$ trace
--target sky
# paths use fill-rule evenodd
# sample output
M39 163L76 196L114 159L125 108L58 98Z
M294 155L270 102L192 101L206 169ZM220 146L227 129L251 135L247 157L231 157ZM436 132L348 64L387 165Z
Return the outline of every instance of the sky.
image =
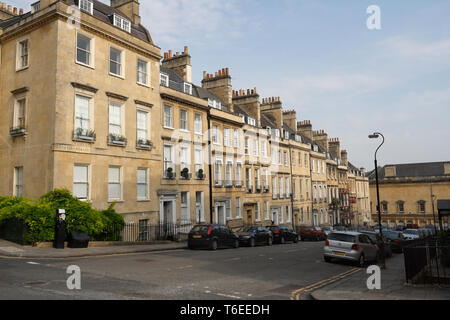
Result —
M374 132L381 132L387 140L378 153L379 165L405 163L450 161L450 28L450 0L370 0L140 0L142 24L150 30L154 43L163 50L181 51L188 45L192 61L194 83L200 84L204 70L210 73L229 67L234 89L257 88L261 98L280 96L285 109L296 109L298 120L311 120L314 130L324 129L330 138L340 137L341 148L348 151L350 160L355 166L373 170L374 152L382 140L369 140L368 135ZM381 30L368 30L366 22L369 16L366 9L371 5L377 5L381 11ZM7 3L28 9L32 1L7 0Z

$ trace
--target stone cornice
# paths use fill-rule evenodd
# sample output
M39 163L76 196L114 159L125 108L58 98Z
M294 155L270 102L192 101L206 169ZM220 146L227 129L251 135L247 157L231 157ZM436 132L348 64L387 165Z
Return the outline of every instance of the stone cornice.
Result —
M74 82L71 82L72 86L75 88L88 91L90 92L97 93L98 91L98 89L90 86Z
M119 100L126 101L128 100L128 97L118 94L110 92L105 92L106 95L111 98Z
M22 88L16 89L11 91L11 92L13 95L17 95L22 93L30 91L29 90L29 88L28 87L24 87Z
M153 107L153 104L139 100L134 100L135 103L139 105L151 108Z

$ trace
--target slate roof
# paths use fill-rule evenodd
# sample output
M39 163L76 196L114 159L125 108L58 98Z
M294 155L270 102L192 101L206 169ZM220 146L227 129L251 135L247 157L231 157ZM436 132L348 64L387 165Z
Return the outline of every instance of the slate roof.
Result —
M427 177L445 176L450 177L450 174L445 174L445 163L450 163L450 162L432 162L428 163L421 163L405 164L387 165L383 167L379 167L378 170L379 179L381 180L390 178L392 177L385 177L385 168L395 166L396 168L396 176L392 178L420 178ZM372 172L367 173L367 176L372 179L375 179L375 170L370 171Z
M119 10L115 9L108 5L96 0L93 0L93 16L102 21L109 24L113 25L113 15L114 13L128 19L126 15ZM141 25L137 25L130 21L131 25L131 35L132 35L146 42L153 44L150 34L146 28ZM5 28L10 26L14 24L22 19L29 17L33 13L29 12L22 15L16 16L4 21L0 22L0 28ZM69 6L74 5L78 6L79 0L68 0L67 3Z

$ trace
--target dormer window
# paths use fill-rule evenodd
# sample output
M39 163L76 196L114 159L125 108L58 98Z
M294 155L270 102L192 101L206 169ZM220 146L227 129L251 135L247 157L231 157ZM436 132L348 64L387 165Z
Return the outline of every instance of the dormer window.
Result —
M300 142L302 142L301 137L302 136L296 135L295 136L295 141Z
M209 106L213 108L221 110L222 109L221 102L215 101L217 100L208 99L208 106Z
M93 13L93 2L89 0L80 0L79 2L79 6L80 10L87 12L92 15Z
M131 33L131 22L128 20L116 14L115 13L113 17L114 21L113 22L115 26L120 28L130 33Z
M289 139L289 132L285 130L284 133L284 137L285 139Z
M32 9L32 11L31 9L32 13L34 13L40 10L40 2L37 2L31 5Z
M160 85L167 87L169 87L169 76L165 74L161 73L160 76Z
M184 93L192 95L192 84L186 83L184 83Z
M247 124L249 125L256 126L256 121L255 119L251 117L247 117Z

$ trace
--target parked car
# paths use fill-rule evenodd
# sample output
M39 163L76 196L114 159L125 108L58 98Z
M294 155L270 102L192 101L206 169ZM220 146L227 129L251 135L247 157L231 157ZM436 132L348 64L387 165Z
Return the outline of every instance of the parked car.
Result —
M405 229L403 232L403 234L406 240L414 240L419 239L422 237L417 229Z
M433 236L436 235L436 230L435 226L431 225L428 225L424 227L429 230Z
M403 253L403 247L405 244L406 239L404 237L402 232L394 231L388 231L383 233L387 238L391 240L391 247L393 252L396 253Z
M368 231L361 231L362 234L364 234L368 235L372 242L378 246L378 248L381 248L381 244L384 243L385 257L392 257L393 253L392 254L391 241L386 236L384 231L383 234L383 241L381 241L381 238L379 233Z
M358 232L334 232L330 234L325 242L324 251L324 259L326 262L330 262L334 259L351 261L356 263L359 267L364 267L367 261L377 261L379 258L379 248L370 240L369 236Z
M346 228L343 226L335 226L334 229L334 231L346 231Z
M325 234L327 236L333 231L333 227L329 226L324 226L322 229L322 230Z
M239 238L240 245L247 245L253 247L259 244L262 244L270 246L273 244L273 234L268 228L260 226L252 226L250 227L244 227L240 229L237 233Z
M284 225L276 226L278 225L273 225L269 227L269 228L273 235L273 242L283 244L287 241L291 241L295 243L299 242L298 241L298 235L291 227Z
M203 224L201 225L196 225L190 232L188 236L188 248L192 249L200 247L208 248L212 250L216 250L219 248L229 247L238 248L239 246L239 237L236 233L232 232L228 226L217 224Z
M300 227L299 232L300 237L301 241L309 240L313 240L318 241L325 240L327 236L325 232L319 227L307 226L303 226L305 227Z

